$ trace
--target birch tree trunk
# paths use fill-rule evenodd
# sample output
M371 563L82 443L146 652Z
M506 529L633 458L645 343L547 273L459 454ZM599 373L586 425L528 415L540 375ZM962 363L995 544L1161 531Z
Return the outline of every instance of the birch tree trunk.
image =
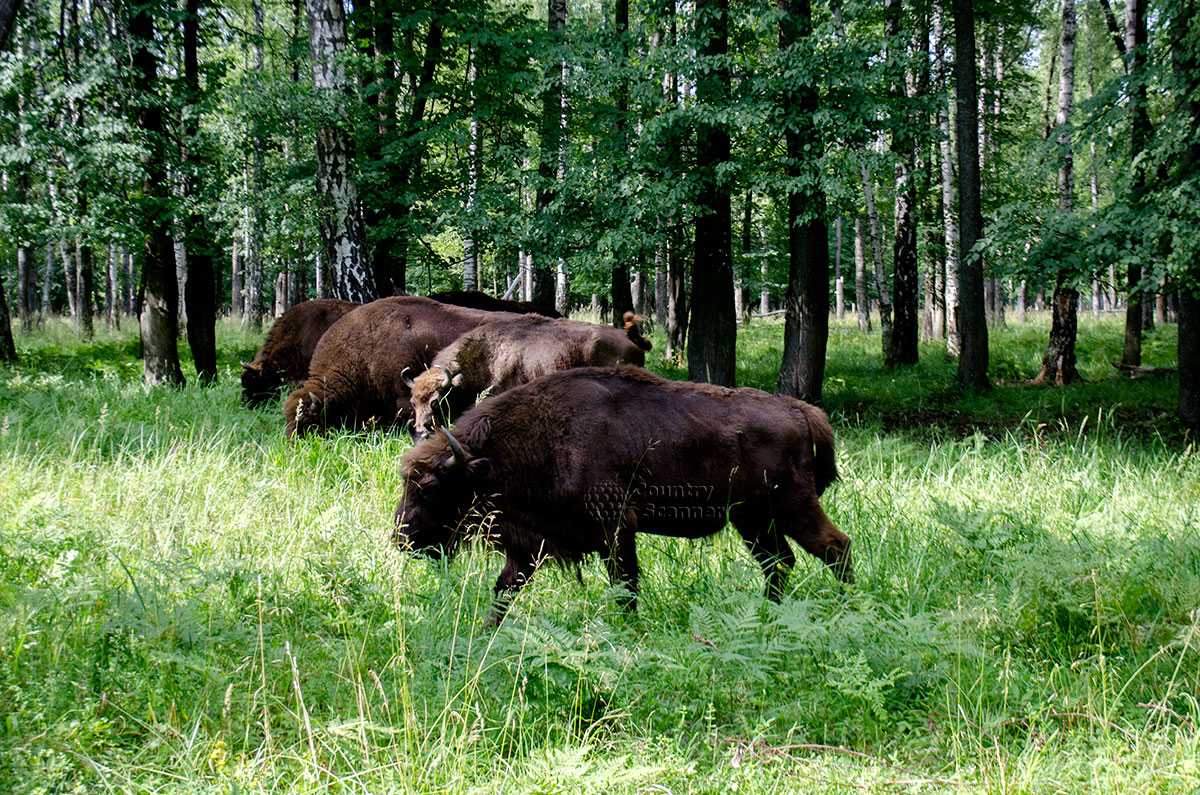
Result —
M347 46L343 5L341 0L306 0L309 22L309 40L314 86L318 94L331 104L337 121L324 124L318 129L316 145L317 173L317 190L321 206L320 230L324 256L332 276L332 292L340 299L364 303L376 297L367 265L364 222L353 170L354 144L345 109L345 94L350 89L341 57Z
M549 209L557 193L557 177L563 139L562 118L565 66L563 55L568 9L566 0L547 0L547 26L550 44L554 50L554 59L545 66L546 87L542 95L542 111L540 143L539 182L536 199L536 208L543 225L543 240L529 262L531 285L531 302L545 311L554 308L556 293L556 274L552 264L555 260L544 241L549 234ZM617 288L617 278L614 271L613 286Z
M120 329L120 316L121 300L119 282L118 250L116 245L110 243L108 250L108 256L106 274L106 314L107 324L110 329Z
M479 121L476 109L476 53L473 47L468 52L468 68L467 77L471 111L468 134L466 202L465 213L467 220L467 228L463 236L464 257L463 266L463 289L468 291L477 290L479 283L479 264L476 243L473 233L473 214L475 209L479 178L480 146L481 142Z
M885 358L889 355L893 331L891 298L882 256L883 244L879 217L875 201L872 177L869 167L864 164L861 169L865 204L871 240L874 278L877 290L882 338L882 348Z
M840 215L835 221L834 227L835 233L835 306L836 317L839 322L844 319L845 310L844 291L844 285L842 273L842 240L843 220Z
M859 215L855 216L855 246L854 250L855 270L855 300L858 325L861 332L870 332L871 328L870 313L870 301L867 288L866 266L865 262L863 218Z
M263 191L264 143L256 128L252 133L250 174L249 213L243 282L244 308L243 323L250 328L256 330L262 327L265 312L264 299L263 236L262 197ZM253 51L253 69L259 81L263 80L264 62L263 48L264 28L264 15L263 0L252 0L255 31ZM316 71L316 55L314 54L314 80Z

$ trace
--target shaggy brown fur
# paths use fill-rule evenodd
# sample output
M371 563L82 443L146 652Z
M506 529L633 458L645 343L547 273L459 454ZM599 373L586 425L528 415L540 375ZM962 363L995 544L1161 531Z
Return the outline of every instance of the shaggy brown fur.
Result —
M850 581L849 539L825 516L817 499L837 476L831 427L823 411L798 400L757 391L666 380L635 367L578 368L554 373L481 403L460 417L452 436L446 431L415 446L404 460L405 491L396 513L395 539L401 547L436 554L448 553L487 516L488 533L508 558L496 584L496 621L510 598L532 575L541 559L574 562L593 552L607 557L611 579L636 595L638 579L635 531L692 538L715 534L731 521L763 569L769 598L779 600L795 558L788 537Z
M415 434L423 439L435 430L439 413L443 424L451 421L474 403L481 393L495 395L552 372L578 367L624 364L643 366L650 343L640 336L635 318L630 313L624 331L608 326L527 314L517 319L488 323L466 332L437 355L430 367L410 384Z
M309 367L309 377L285 400L284 413L288 435L333 427L359 427L375 424L407 424L409 417L409 391L404 378L405 371L422 372L438 352L467 331L487 322L522 317L511 313L489 312L459 307L416 296L398 296L374 301L347 314L327 331L318 344Z
M546 317L561 318L561 314L554 310L540 312L532 302L518 301L496 298L479 291L454 290L431 294L429 297L440 302L464 307L497 312L510 312L520 314L541 314Z
M311 358L318 342L327 329L343 316L360 305L356 303L332 299L304 301L289 309L273 323L262 346L251 362L244 364L241 379L243 400L247 405L256 406L276 398L281 386L299 384L307 377Z

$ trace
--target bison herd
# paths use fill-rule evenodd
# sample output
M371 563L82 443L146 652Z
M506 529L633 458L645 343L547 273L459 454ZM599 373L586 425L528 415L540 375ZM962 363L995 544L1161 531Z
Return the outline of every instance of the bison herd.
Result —
M593 553L601 554L626 606L635 607L639 576L635 532L692 538L710 535L732 523L763 570L768 598L778 601L795 558L787 539L828 564L845 582L853 579L848 538L827 518L817 499L837 476L831 427L823 411L802 401L755 390L665 380L641 368L651 344L642 336L636 316L626 312L622 329L537 314L531 305L458 290L427 297L397 296L361 305L326 299L301 303L280 316L242 375L243 400L253 407L273 400L284 385L295 387L283 403L286 433L296 435L336 428L409 428L420 441L403 460L404 491L395 514L394 541L403 549L436 557L452 554L468 537L483 536L506 556L489 622L498 624L512 598L545 559L573 564Z

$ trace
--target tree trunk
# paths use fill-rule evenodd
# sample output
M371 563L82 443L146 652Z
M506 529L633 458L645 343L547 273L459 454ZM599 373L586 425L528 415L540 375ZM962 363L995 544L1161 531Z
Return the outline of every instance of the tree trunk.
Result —
M958 295L957 327L960 345L957 373L958 384L969 389L984 389L988 387L988 337L983 298L983 267L980 255L973 249L982 236L983 226L980 196L977 105L978 101L973 0L954 0L953 7L956 42L955 66L957 147L959 200Z
M1151 126L1148 113L1146 79L1147 37L1145 0L1126 0L1125 29L1125 44L1128 55L1128 71L1131 81L1129 94L1130 132L1130 161L1133 165L1134 173L1131 188L1130 203L1135 213L1139 213L1147 191L1146 164L1138 162L1150 138ZM1139 259L1136 255L1129 262L1126 277L1127 297L1124 342L1121 364L1130 367L1141 366L1141 341L1143 326L1142 270ZM1135 252L1145 248L1145 242L1136 229L1130 246Z
M156 41L153 22L148 5L137 6L130 23L130 34L132 39L135 88L142 104L138 110L138 126L149 136L150 152L146 165L146 177L143 188L147 249L142 271L142 297L140 326L145 380L149 385L183 386L184 382L177 349L178 325L178 285L174 271L169 218L164 208L168 205L164 144L165 139L162 107L158 101Z
M808 186L806 190L790 190L788 196L789 279L785 302L784 349L777 392L817 403L821 400L828 339L829 305L828 231L825 216L825 197L820 188L820 170L814 154L824 149L814 122L818 109L818 96L812 84L789 84L782 97L787 160L786 170L790 183ZM800 44L813 35L812 14L809 0L780 0L779 45L784 63L800 59Z
M844 283L842 273L842 240L843 220L840 215L835 221L835 309L837 321L843 321L845 312L845 306Z
M477 54L474 47L468 53L468 72L467 77L471 111L468 130L466 204L465 208L466 228L463 238L464 255L463 268L463 289L467 291L477 290L479 285L479 262L477 244L474 235L474 223L473 214L475 210L478 189L481 139L479 120L476 108L476 86Z
M122 245L121 250L122 261L125 272L125 299L126 313L132 317L140 315L140 305L137 290L138 281L133 253L126 246Z
M231 245L231 298L230 315L239 321L243 313L242 272L237 232L235 232Z
M212 384L217 378L216 321L216 294L214 257L198 197L200 176L203 170L197 161L200 149L199 119L201 96L198 62L200 0L186 0L186 11L183 22L184 63L186 101L189 106L184 125L186 162L183 190L191 210L183 220L184 233L188 251L184 298L187 319L186 333L199 381L203 384ZM261 37L262 17L261 0L255 0L256 30ZM256 144L256 176L261 180L261 147ZM256 67L261 68L261 42L256 42Z
M668 278L668 306L666 355L670 358L683 355L685 351L689 317L686 282L686 265L677 234L673 230L667 242Z
M882 255L883 243L880 222L875 202L873 182L869 168L864 164L861 169L865 204L872 246L873 268L874 279L877 290L883 353L886 360L890 353L892 345L891 339L893 332L891 298Z
M892 151L896 159L895 180L895 235L893 243L893 303L894 319L889 349L885 353L885 364L889 366L915 364L918 360L919 325L917 255L917 186L914 174L916 157L915 140L910 131L914 123L911 113L904 109L902 122L896 125L892 140ZM902 60L906 52L903 35L901 0L884 0L885 23L890 61ZM897 80L892 92L895 99L903 106L906 100L916 96L917 77L909 71L906 77Z
M1041 370L1034 382L1038 384L1049 383L1064 385L1080 380L1076 365L1076 347L1078 294L1071 282L1074 275L1068 269L1060 268L1056 277L1051 331ZM1060 164L1058 176L1059 211L1064 214L1073 213L1073 158L1071 138L1071 120L1074 86L1074 48L1076 36L1075 0L1062 0L1062 27L1060 43L1060 78L1058 112L1056 118Z
M12 331L11 318L2 279L0 282L0 362L14 362L18 360Z
M21 329L23 333L29 333L33 328L34 300L35 287L34 282L33 248L26 245L20 245L17 250L18 308Z
M855 263L855 300L858 325L861 332L870 332L871 328L870 315L870 300L868 294L865 260L863 218L859 215L855 216L855 247L854 251Z
M695 176L698 186L692 278L692 326L688 351L689 380L733 386L736 378L735 359L736 325L732 296L731 195L727 177L718 174L730 161L731 149L730 134L722 122L714 122L710 117L696 123L697 151ZM709 109L726 106L730 93L730 72L725 60L728 42L728 0L696 0L696 34L700 44L698 54L710 66L700 72L696 92L698 107Z
M76 325L80 335L86 341L94 338L94 308L93 304L94 290L94 268L92 247L80 236L75 239L76 299ZM86 212L86 200L81 201L81 206Z
M120 317L121 299L119 281L118 249L116 245L110 243L108 250L106 285L106 314L107 324L110 329L119 330L120 326Z
M74 319L77 315L77 302L78 298L77 283L77 269L68 251L65 239L60 238L57 244L63 272L65 289L70 317Z
M1021 280L1018 286L1017 305L1016 303L1017 319L1018 323L1023 324L1026 322L1027 308L1027 285L1025 280Z
M45 249L44 268L41 290L41 297L39 313L39 326L43 324L45 320L51 313L51 288L54 271L54 242L47 242Z
M667 298L666 243L662 242L655 248L655 270L654 293L655 324L660 329L666 329L667 309Z
M243 289L244 306L243 323L255 331L262 327L265 312L263 247L264 233L262 206L263 199L264 143L256 128L252 133L248 198L249 204L249 215L246 226L247 237L244 258ZM263 0L251 0L255 31L253 42L253 69L258 80L263 81L264 65L263 45L264 33L264 15ZM314 51L314 79L317 69L317 56Z
M342 0L306 0L309 22L309 37L314 86L318 94L330 98L338 121L324 124L318 129L316 145L317 173L317 191L321 207L320 228L325 260L329 263L333 278L333 291L340 299L364 303L375 298L373 279L367 268L364 223L353 170L354 158L354 143L345 108L348 85L342 55L346 48L346 31Z
M628 40L629 0L617 0L615 7L615 32L618 40L617 45L616 61L622 70L616 86L616 130L622 170L627 168L629 114L629 88L626 70L628 66ZM612 325L622 327L624 312L633 310L633 298L630 288L630 274L624 258L618 253L612 268L611 283Z
M555 270L552 264L558 259L548 244L550 233L550 207L557 193L559 165L563 140L562 118L566 64L564 59L565 35L568 10L566 0L547 0L549 44L555 57L545 67L546 87L542 95L542 111L540 144L539 183L536 199L537 211L541 220L540 242L531 262L532 287L530 300L540 309L549 310L554 308L556 288ZM628 302L622 301L621 312L632 309L632 301L628 289L627 270L622 281L615 267L612 276L612 286L614 293L614 316L618 318L617 293ZM618 116L617 125L623 124Z

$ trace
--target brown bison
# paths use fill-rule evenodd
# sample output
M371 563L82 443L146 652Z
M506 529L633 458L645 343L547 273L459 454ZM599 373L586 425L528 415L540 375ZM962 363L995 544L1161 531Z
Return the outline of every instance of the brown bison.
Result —
M628 589L627 605L635 606L639 572L634 539L636 531L695 539L715 533L732 521L763 570L768 598L779 600L795 557L787 538L831 566L844 581L852 580L848 538L827 518L817 499L837 476L831 427L823 411L801 401L760 391L665 380L636 367L577 368L554 373L485 401L464 414L455 427L415 446L404 459L405 491L397 509L394 539L400 547L436 556L453 553L460 541L482 525L507 558L495 586L496 601L490 619L498 623L511 599L544 559L575 563L592 552L605 556L612 581Z
M560 318L561 314L552 309L540 310L531 302L509 300L496 298L479 291L455 290L432 293L429 297L440 302L464 307L496 312L510 312L520 314L540 314L547 317Z
M495 395L550 373L576 367L624 364L643 366L651 344L640 335L635 315L626 312L624 331L608 326L532 315L484 324L465 333L436 356L429 369L409 382L415 434L422 439L434 431L440 412L443 422L449 422L471 406L483 392Z
M318 344L310 362L308 378L286 398L284 410L288 435L333 427L406 424L409 418L409 391L403 376L406 371L424 371L439 351L467 331L488 322L522 317L514 314L483 311L445 304L421 296L399 296L377 300L350 312L330 327Z
M360 305L356 303L332 299L320 299L302 302L284 312L271 326L264 343L251 362L243 364L241 380L243 401L251 406L259 405L275 398L282 386L299 384L307 377L310 361L320 339L327 329L343 316Z

